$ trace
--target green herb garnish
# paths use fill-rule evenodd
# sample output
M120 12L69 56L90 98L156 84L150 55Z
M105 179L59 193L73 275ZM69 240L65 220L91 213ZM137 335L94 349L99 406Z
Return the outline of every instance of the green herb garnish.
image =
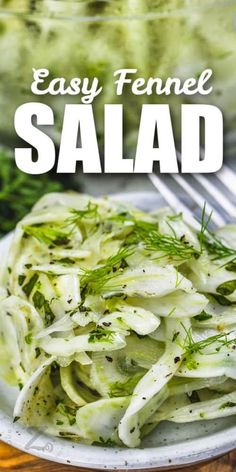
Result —
M41 352L40 348L38 346L37 348L36 346L35 351L36 355L35 353L36 359L40 356Z
M44 308L45 318L46 326L50 326L53 322L55 318L55 316L53 312L50 307L49 302L46 300L45 299Z
M107 342L111 342L113 339L113 333L110 331L106 329L102 328L98 328L89 333L89 337L88 342L91 343L100 342L98 341Z
M26 276L24 275L19 275L18 278L18 283L21 287L22 286L26 278Z
M44 294L37 290L34 294L33 297L33 302L36 309L42 309L43 307L45 318L45 320L46 326L50 326L54 320L55 318L55 316L51 309L50 305L48 300L46 300Z
M75 264L75 260L74 260L70 258L67 257L60 259L57 261L55 261L65 265L71 265Z
M32 333L28 333L25 337L26 338L24 338L26 343L29 344L33 343L32 342Z
M199 315L194 316L194 319L198 321L204 321L208 320L212 318L212 315L209 314L203 310Z
M214 255L213 260L224 259L224 258L233 256L236 257L236 250L228 246L221 241L214 233L209 230L209 224L211 219L212 213L206 218L206 204L204 204L201 220L201 229L198 234L198 238L200 245L202 251L204 246L210 255Z
M236 279L234 280L227 281L219 285L216 289L217 292L224 296L226 296L232 294L236 289Z
M177 238L175 234L172 236L160 233L158 229L157 223L148 222L135 219L134 217L121 214L111 218L113 220L119 222L130 222L133 226L130 225L131 232L127 237L124 244L127 245L136 245L139 243L143 243L147 251L154 251L164 253L159 257L161 258L167 255L178 260L186 260L193 257L198 258L200 255L199 251L191 245L188 241Z
M71 217L67 218L66 222L72 225L79 226L82 220L86 219L86 220L99 218L97 217L99 216L98 209L98 205L89 201L86 208L82 210L75 209L71 209L70 211L71 213Z
M236 302L234 302L228 299L222 295L218 294L209 293L208 296L216 301L222 306L229 306L236 305Z
M222 333L215 335L209 337L203 340L195 342L192 335L192 328L186 331L186 328L182 325L186 332L186 339L183 347L184 349L184 358L187 367L191 370L198 366L192 358L195 353L203 354L204 349L216 343L219 344L212 353L206 353L209 354L214 354L222 349L222 347L227 346L227 347L231 345L236 346L236 338L229 340L228 337L230 333Z
M42 224L37 224L39 225L24 226L24 233L35 238L40 242L50 246L50 245L55 246L68 245L70 241L68 232L59 228L55 226L54 227Z
M227 402L226 402L219 407L219 409L223 409L228 408L236 407L236 403L234 402L229 401Z
M45 302L45 298L43 294L37 290L34 294L33 297L33 301L35 308L40 309L42 308Z
M71 426L74 424L75 424L76 420L75 415L76 417L76 408L69 407L68 405L64 405L63 403L59 403L57 406L57 410L64 416L66 417L68 421Z
M234 259L232 260L224 266L226 270L232 272L236 272L236 259Z
M135 374L126 381L124 382L119 382L117 381L110 385L110 389L109 394L110 397L114 397L127 396L132 395L134 389L137 384L142 377L143 377L144 373L143 372L141 373L137 373Z
M37 282L39 277L38 274L34 274L27 283L23 286L23 290L25 294L29 297L34 287Z
M127 247L123 247L114 255L109 257L100 267L93 269L84 269L83 272L84 272L80 280L81 290L82 288L82 293L85 292L96 294L101 293L105 285L110 279L115 277L121 274L124 268L127 267L126 258L133 254L133 250Z

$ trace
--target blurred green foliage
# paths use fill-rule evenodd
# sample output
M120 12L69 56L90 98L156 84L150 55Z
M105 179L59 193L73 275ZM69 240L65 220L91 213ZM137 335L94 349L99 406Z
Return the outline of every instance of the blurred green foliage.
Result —
M2 236L14 228L16 224L31 208L38 199L46 193L51 192L56 192L65 189L65 183L55 180L54 174L48 174L37 176L28 175L20 171L15 164L12 153L6 149L0 149L0 237Z

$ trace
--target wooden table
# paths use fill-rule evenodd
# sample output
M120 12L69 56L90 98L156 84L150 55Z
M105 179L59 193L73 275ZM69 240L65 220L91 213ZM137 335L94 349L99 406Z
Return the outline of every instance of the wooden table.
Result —
M28 454L26 454L7 445L0 441L0 472L5 472L18 471L25 472L23 471L32 472L72 472L86 470L84 469L80 469L69 466L58 464L48 461L42 460ZM236 449L235 451L207 465L197 466L192 468L182 469L178 469L188 472L236 472Z

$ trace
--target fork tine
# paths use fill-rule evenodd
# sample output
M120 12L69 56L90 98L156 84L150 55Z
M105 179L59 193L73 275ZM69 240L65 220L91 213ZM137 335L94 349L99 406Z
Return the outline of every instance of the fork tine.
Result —
M236 176L232 170L226 165L225 164L222 168L216 175L221 182L236 196Z
M192 174L192 177L203 187L206 192L212 196L222 209L224 209L228 216L235 218L236 216L236 208L234 204L226 197L224 193L211 183L211 181L201 174ZM231 190L232 193L236 194L236 177L234 173L231 169L225 166L216 175L222 183L224 183L228 190ZM176 153L179 162L181 159L181 153L177 150ZM202 159L204 156L204 151L201 147L200 152ZM214 211L216 215L216 210L214 210ZM223 223L225 225L225 219Z
M172 177L186 192L197 204L201 209L205 206L205 212L209 217L211 214L211 221L215 223L216 225L220 226L225 224L226 223L224 219L220 214L218 211L217 211L209 204L206 205L206 202L204 198L200 195L198 191L193 188L183 177L177 174L173 174Z
M163 180L153 173L154 174L149 174L149 177L151 181L173 210L174 209L177 213L182 212L184 217L184 218L188 224L196 230L199 231L201 227L201 226L194 218L191 212L176 196L168 187L163 181Z
M199 174L193 174L193 178L199 182L202 185L206 192L208 192L228 214L232 217L236 217L236 208L222 192L205 177L203 175Z

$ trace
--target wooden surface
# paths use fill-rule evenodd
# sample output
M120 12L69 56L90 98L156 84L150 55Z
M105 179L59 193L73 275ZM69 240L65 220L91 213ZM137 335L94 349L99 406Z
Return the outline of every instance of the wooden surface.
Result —
M65 465L57 464L49 461L45 461L24 453L9 446L1 442L0 443L0 472L9 472L13 471L30 472L78 472L86 469L80 469ZM185 472L236 472L236 449L235 451L207 465L197 466L193 468L179 469Z

